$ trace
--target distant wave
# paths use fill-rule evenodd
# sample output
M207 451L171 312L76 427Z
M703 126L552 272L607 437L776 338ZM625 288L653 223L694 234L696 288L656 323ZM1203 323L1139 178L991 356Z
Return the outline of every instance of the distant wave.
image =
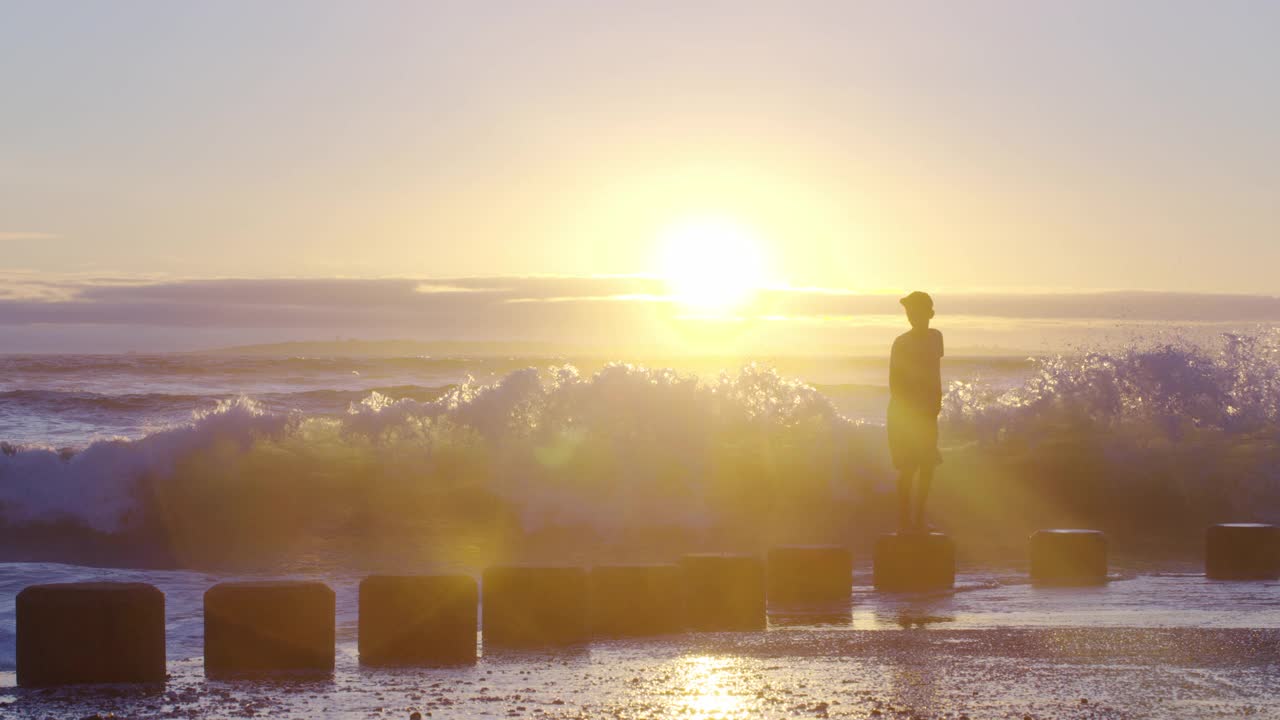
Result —
M388 370L420 370L455 371L479 365L516 366L525 361L500 357L487 358L418 356L402 357L351 357L251 356L172 353L168 354L121 355L0 355L0 373L18 373L79 374L89 369L99 373L128 373L155 376L167 374L195 375L210 374L240 375L282 370L324 372L344 372L379 369Z
M170 411L176 408L188 413L194 408L204 408L234 398L225 394L145 393L112 395L103 393L51 390L14 390L0 392L0 400L11 403L10 408L21 406L23 410L36 413L52 413L83 411L144 412ZM281 393L265 393L254 399L269 408L330 410L340 412L345 411L352 402L360 402L375 392L386 396L426 401L439 397L450 386L394 385L361 390L322 389Z
M185 405L190 408L210 400L207 396L186 394L147 393L112 395L100 393L50 390L13 390L0 393L0 400L47 412L56 412L73 409L93 409L127 411L147 410L162 406Z

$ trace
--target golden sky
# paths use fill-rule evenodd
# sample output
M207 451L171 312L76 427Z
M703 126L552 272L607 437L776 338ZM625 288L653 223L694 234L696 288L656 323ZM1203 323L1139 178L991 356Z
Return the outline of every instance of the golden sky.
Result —
M645 274L670 272L662 238L691 217L726 217L748 229L771 283L856 291L1148 289L1276 294L1280 251L1280 84L1274 82L1280 5L1267 3L787 2L509 2L297 2L9 4L0 9L0 80L7 110L0 114L0 237L8 270L175 277L428 277Z

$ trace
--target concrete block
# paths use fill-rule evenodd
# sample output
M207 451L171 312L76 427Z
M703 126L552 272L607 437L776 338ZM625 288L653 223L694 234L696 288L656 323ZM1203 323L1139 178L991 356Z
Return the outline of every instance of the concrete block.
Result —
M1211 526L1206 532L1206 576L1212 579L1241 580L1280 578L1280 526L1257 523L1228 523Z
M430 576L371 576L362 581L359 588L358 644L361 663L369 665L455 665L475 662L477 653L478 599L477 583L471 576L458 574Z
M26 687L89 683L162 683L166 680L165 601L163 593L153 586L141 583L87 582L37 585L24 588L16 597L16 648L17 684Z
M1080 585L1101 584L1106 582L1108 569L1108 544L1106 536L1101 531L1082 529L1044 529L1034 533L1029 540L1030 572L1033 583L1048 585Z
M335 651L335 595L328 586L319 582L289 581L229 582L213 586L204 595L205 642L205 673L211 677L244 674L284 672L330 672L334 669Z
M919 591L945 589L954 587L955 569L955 548L951 540L942 533L911 532L886 534L879 538L874 549L874 584L877 589L888 591Z
M668 634L682 632L685 626L683 576L678 565L670 564L649 565L610 565L593 567L589 574L591 631L594 635L608 637L642 636Z
M755 555L723 554L688 554L681 559L685 595L686 616L690 628L697 631L730 631L758 630L766 628L764 573L761 561Z
M770 549L768 556L768 600L772 604L821 603L847 602L850 598L852 582L852 553L846 548L838 546L783 546Z
M582 568L562 566L505 565L490 567L484 571L482 582L482 628L484 647L524 648L562 646L586 642L589 637L587 624L588 594L586 574Z

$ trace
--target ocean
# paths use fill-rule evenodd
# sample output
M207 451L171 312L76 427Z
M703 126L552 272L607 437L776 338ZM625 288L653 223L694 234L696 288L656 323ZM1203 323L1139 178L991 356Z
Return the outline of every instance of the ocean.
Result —
M930 522L957 540L961 573L956 592L905 598L878 594L869 589L869 543L893 526L893 475L884 446L887 361L883 358L787 357L761 359L549 357L293 357L226 354L0 355L0 686L14 682L14 596L25 584L105 577L153 582L168 594L169 653L183 682L199 685L200 594L218 579L271 576L322 578L339 592L340 682L354 683L354 588L368 572L475 569L501 561L609 562L670 560L685 551L761 551L773 544L839 542L855 550L854 603L832 615L771 615L770 639L726 638L714 651L669 638L643 651L614 646L592 652L650 673L643 654L679 665L690 657L739 658L764 677L783 633L800 633L847 653L880 630L943 631L930 642L966 643L967 633L1008 632L1020 637L1084 628L1151 633L1211 628L1210 646L1235 631L1280 631L1280 583L1210 583L1200 573L1203 528L1214 521L1280 521L1280 335L1229 335L1209 344L1169 343L1028 357L957 357L944 360L943 462L931 501ZM1112 581L1100 589L1054 591L1033 588L1025 580L1025 537L1038 527L1094 527L1111 537ZM559 672L566 687L583 682L549 658L491 667L490 673ZM498 706L458 699L458 716L496 713ZM42 709L23 695L0 695L0 705ZM313 712L301 692L280 714ZM74 711L104 707L78 696L65 700ZM1251 656L1261 669L1275 663L1274 649ZM1271 692L1270 680L1253 678L1250 692ZM521 706L513 685L499 705ZM398 702L427 706L402 687ZM1019 697L1003 696L1001 708L1021 707ZM1116 691L1138 703L1137 686Z
M547 376L568 365L589 379L611 362L598 357L425 357L343 356L315 357L240 355L232 353L181 354L45 355L0 355L0 440L12 445L81 449L98 440L138 440L155 431L183 425L225 403L245 397L267 412L281 414L296 412L315 417L342 417L371 399L433 401L462 384L496 385L515 372L531 369ZM630 361L634 368L650 374L670 372L706 383L718 382L722 375L762 368L820 389L840 413L851 420L882 424L887 396L887 357L782 357L751 361L710 357L677 357ZM1027 380L1036 365L1030 357L1001 357L950 358L945 369L949 382L982 382L1008 389Z

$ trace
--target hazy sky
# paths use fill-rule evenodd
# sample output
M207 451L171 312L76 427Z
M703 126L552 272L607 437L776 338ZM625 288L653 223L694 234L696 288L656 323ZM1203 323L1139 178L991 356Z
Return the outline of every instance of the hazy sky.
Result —
M656 234L676 217L705 211L727 214L756 229L778 280L795 285L855 289L1134 289L1280 293L1280 2L603 2L132 2L110 2L0 2L0 250L5 270L238 277L587 275L654 271Z

